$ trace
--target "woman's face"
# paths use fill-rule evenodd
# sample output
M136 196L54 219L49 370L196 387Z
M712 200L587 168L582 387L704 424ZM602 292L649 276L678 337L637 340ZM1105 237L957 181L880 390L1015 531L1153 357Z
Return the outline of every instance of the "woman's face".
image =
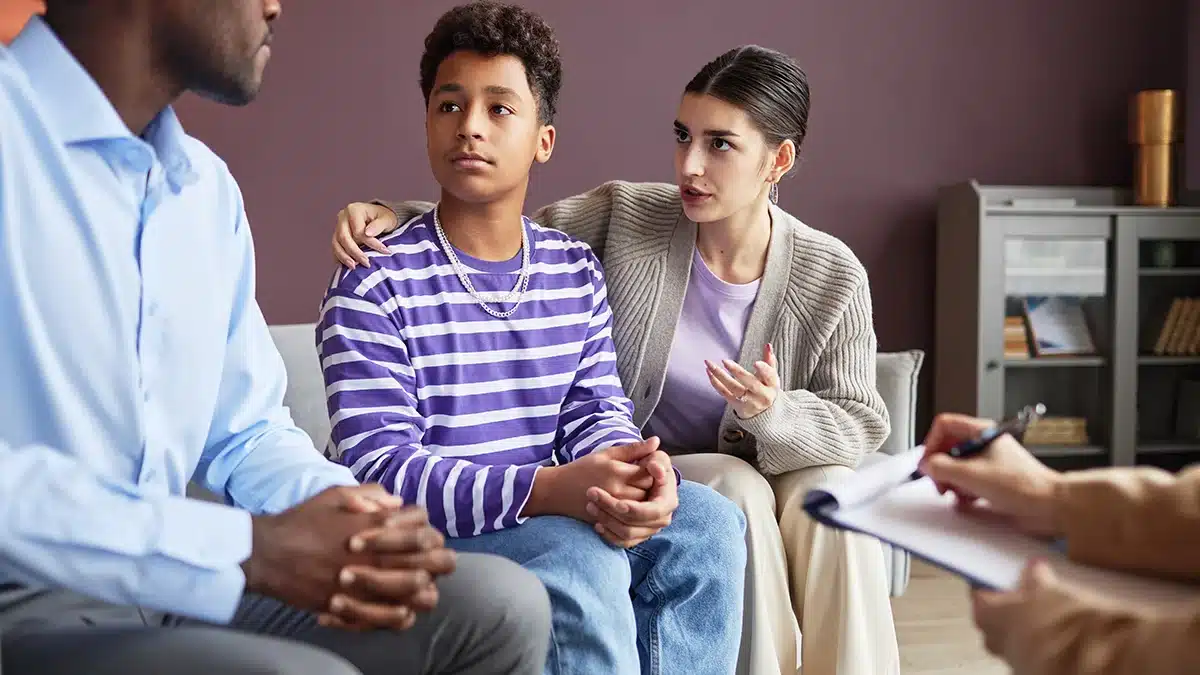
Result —
M709 95L686 93L681 101L675 126L676 141L675 168L685 214L695 223L720 221L753 205L760 199L764 199L770 187L768 180L776 166L777 148L769 148L764 137L741 108Z

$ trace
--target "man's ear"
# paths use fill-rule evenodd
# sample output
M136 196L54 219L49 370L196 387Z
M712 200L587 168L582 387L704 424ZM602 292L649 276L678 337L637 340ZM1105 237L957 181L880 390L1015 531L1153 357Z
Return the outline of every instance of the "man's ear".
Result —
M537 152L535 156L535 161L539 163L544 163L549 160L553 152L556 136L555 126L547 124L542 126L541 130L539 131Z

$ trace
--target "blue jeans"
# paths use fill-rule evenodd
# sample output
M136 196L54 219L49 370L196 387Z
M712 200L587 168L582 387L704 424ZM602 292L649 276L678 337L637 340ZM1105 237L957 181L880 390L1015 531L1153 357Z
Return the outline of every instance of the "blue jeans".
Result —
M495 553L513 560L536 574L549 591L552 613L552 632L546 670L547 675L728 675L735 671L741 632L746 557L744 516L735 504L706 486L684 480L679 489L679 506L670 525L645 542L627 551L607 544L588 524L563 516L534 517L517 527L470 538L449 540L448 545L460 551Z

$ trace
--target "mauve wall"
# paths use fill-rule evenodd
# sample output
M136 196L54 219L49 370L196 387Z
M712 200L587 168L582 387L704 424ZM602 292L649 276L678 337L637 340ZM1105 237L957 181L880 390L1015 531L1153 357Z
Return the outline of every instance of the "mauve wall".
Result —
M565 73L556 157L536 174L530 208L615 178L672 181L672 117L683 85L706 60L737 44L757 43L788 51L810 72L813 94L811 126L798 175L782 186L782 204L805 221L845 239L871 272L881 349L932 348L934 198L938 185L970 178L992 183L1125 184L1130 180L1130 154L1125 140L1128 97L1140 88L1183 86L1186 0L956 0L816 2L773 0L605 0L601 2L527 1L554 25L563 45ZM188 127L225 157L243 187L257 243L261 302L269 322L311 321L331 269L328 242L335 212L347 201L378 196L431 198L436 194L424 156L423 107L416 81L422 38L452 1L378 0L323 2L286 2L266 86L255 105L240 111L189 100L182 105Z
M1184 166L1184 184L1191 193L1192 203L1200 202L1200 0L1188 0L1187 12L1186 83L1184 113L1185 117L1184 138L1185 161Z

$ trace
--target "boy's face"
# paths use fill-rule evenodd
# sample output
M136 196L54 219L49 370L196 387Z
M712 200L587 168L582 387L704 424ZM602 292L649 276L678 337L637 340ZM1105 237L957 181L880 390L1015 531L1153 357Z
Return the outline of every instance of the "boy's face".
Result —
M519 58L510 55L488 56L468 51L459 51L452 54L440 64L433 86L427 111L427 148L432 171L441 187L456 198L469 203L492 202L517 190L525 191L532 162L547 162L553 150L555 132L553 126L540 124L536 99L527 81L525 69Z

